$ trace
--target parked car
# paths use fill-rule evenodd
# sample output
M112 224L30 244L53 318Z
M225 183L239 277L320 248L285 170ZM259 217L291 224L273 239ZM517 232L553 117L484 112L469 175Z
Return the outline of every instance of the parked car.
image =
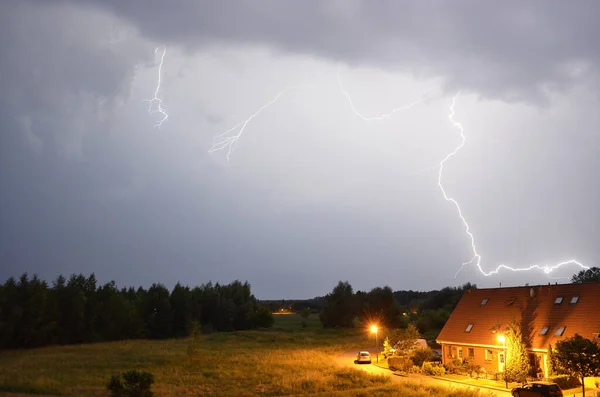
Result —
M517 397L528 397L533 396L537 397L541 396L546 397L562 397L563 395L562 391L559 386L555 383L549 382L531 382L533 383L523 385L518 387L511 390L512 396Z
M432 350L433 352L433 358L430 360L431 362L442 363L442 355L441 351L437 350Z
M361 363L371 363L371 356L369 352L367 351L362 351L358 353L356 362L360 364Z

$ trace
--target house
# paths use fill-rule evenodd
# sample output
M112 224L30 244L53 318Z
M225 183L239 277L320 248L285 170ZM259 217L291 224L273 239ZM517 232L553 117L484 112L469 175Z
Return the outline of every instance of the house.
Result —
M500 337L513 317L522 322L522 331L528 349L532 375L547 376L549 367L548 352L549 345L554 346L557 341L577 334L590 339L600 338L600 283L585 283L581 284L542 285L532 286L467 290L452 313L436 340L442 347L442 359L444 364L456 359L472 359L488 373L502 372L504 368L505 354L504 345Z

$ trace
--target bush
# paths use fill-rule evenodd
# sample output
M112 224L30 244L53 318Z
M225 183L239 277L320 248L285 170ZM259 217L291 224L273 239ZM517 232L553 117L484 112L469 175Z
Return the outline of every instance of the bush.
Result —
M189 334L190 334L189 345L188 343L187 353L190 358L197 356L200 350L200 341L201 329L200 325L198 321L195 320L191 322Z
M445 375L446 371L444 367L439 365L432 364L431 362L424 362L421 368L422 372L427 375L434 376L441 376Z
M265 306L260 306L256 312L254 318L254 326L258 328L271 328L274 323L274 317L270 310Z
M409 369L410 374L411 373L416 373L414 374L420 373L422 372L421 367L414 365Z
M551 376L547 379L551 382L557 383L561 389L569 389L579 387L581 386L579 379L570 375L554 375L556 376Z
M464 373L464 369L462 360L458 359L455 359L446 363L446 370L448 373L455 374L462 374Z
M389 358L388 359L388 367L392 370L397 371L408 372L411 370L412 366L412 362L408 357L404 356L393 356Z
M412 361L414 365L421 367L425 361L430 361L434 358L434 354L433 351L429 348L425 348L427 349L417 349L412 353L411 358Z
M123 383L120 375L113 375L110 380L107 388L111 393L111 397L152 397L151 385L155 382L152 374L148 372L141 372L134 370L125 372L122 376L125 383Z
M468 359L463 362L462 367L463 371L467 373L471 378L476 377L478 377L480 372L481 372L482 367L479 365L475 363L473 359Z

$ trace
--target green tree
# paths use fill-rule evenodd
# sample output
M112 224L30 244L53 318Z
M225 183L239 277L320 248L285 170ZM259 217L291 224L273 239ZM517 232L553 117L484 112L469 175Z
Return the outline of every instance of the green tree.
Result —
M353 292L352 286L346 281L346 282L339 281L337 285L330 294L325 297L326 302L325 306L320 314L320 319L324 327L340 327L353 328L353 321L356 315L356 298Z
M573 337L562 340L556 343L555 350L552 355L554 367L559 369L560 372L569 373L575 375L581 380L583 397L585 397L585 387L584 383L585 377L596 376L600 375L600 347L593 341L576 334Z
M593 267L588 269L579 271L578 273L573 275L571 281L573 283L600 282L600 267Z
M393 347L390 341L390 340L389 336L386 336L383 342L383 354L386 358L393 355Z
M274 317L271 311L265 306L259 306L255 314L254 323L255 328L271 328L274 323Z
M432 360L434 358L434 354L432 350L429 348L420 348L414 350L410 357L414 365L421 367L422 366L424 362L428 362Z
M416 346L417 339L419 339L420 335L415 325L413 324L409 324L406 329L398 329L394 330L391 336L390 341L397 352L401 354L408 353L413 350Z
M193 304L191 292L188 286L183 286L178 282L172 291L170 297L170 303L173 313L173 335L176 337L186 336L188 333L193 313Z
M307 320L311 313L311 309L308 307L306 307L301 310L300 311L299 313L302 319L301 322L302 327L305 328L306 328L307 324Z
M513 318L509 324L505 335L506 351L506 359L504 373L505 381L510 382L524 382L530 370L526 347L521 330L521 323L513 317Z

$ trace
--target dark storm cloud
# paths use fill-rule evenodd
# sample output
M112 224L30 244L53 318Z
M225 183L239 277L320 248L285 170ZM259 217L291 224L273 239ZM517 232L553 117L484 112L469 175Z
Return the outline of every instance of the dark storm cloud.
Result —
M360 283L358 289L391 282L394 288L432 288L466 281L451 279L461 260L469 260L469 246L455 212L439 195L434 172L410 182L398 176L411 162L383 162L376 168L377 152L363 157L363 167L354 165L358 156L335 140L320 155L307 144L305 127L278 129L264 119L262 129L292 142L288 152L283 147L279 164L265 154L274 150L264 134L239 146L254 158L264 157L264 168L245 163L243 169L215 167L204 152L189 150L193 144L174 129L152 135L141 122L121 125L115 134L111 129L123 102L127 102L137 65L153 66L154 43L208 50L224 44L263 45L278 51L426 76L442 76L450 86L468 89L492 98L541 100L549 89L561 90L582 83L597 84L599 53L594 39L600 36L597 2L558 3L487 2L231 1L61 1L43 0L0 5L0 279L28 270L52 279L59 273L96 272L101 280L114 277L119 284L231 281L236 278L249 280L260 298L307 297L328 292L341 277ZM489 166L468 174L486 159L469 162L467 150L449 168L448 184L464 204L479 236L494 235L481 243L482 253L519 263L524 259L551 261L575 251L597 258L598 212L590 213L599 196L593 172L599 167L596 153L564 155L583 141L562 135L549 138L548 159L532 155L541 151L542 140L521 139L518 125L501 137L514 145L521 163L521 184L528 221L525 225L514 207L496 198L505 196L500 175L491 189ZM291 171L285 161L289 153L308 158L298 173L298 198L283 193L276 177ZM316 196L329 185L340 185L346 180L347 197L322 202L305 200L304 190L313 190ZM194 102L188 106L209 123L220 124L225 116L198 109ZM562 125L560 131L598 130L587 115L575 128ZM510 236L520 235L521 245L538 247L531 252L511 244ZM190 158L198 159L202 171L192 170ZM188 73L178 72L184 78L198 73L196 64ZM458 179L451 169L466 163ZM470 280L479 280L471 268L466 270ZM497 219L512 220L499 228ZM438 156L449 149L440 143ZM444 107L439 116L447 124ZM183 104L188 92L180 91ZM440 138L432 133L428 142ZM572 233L570 242L562 233Z
M297 52L343 62L409 72L422 76L442 76L451 87L474 91L484 96L511 100L532 99L543 100L548 91L565 89L575 83L598 83L600 56L596 40L600 33L597 17L600 13L600 3L592 0L573 2L524 2L520 1L488 2L474 0L401 2L397 1L383 1L373 2L356 0L326 1L319 0L297 1L266 0L262 1L146 1L142 4L133 1L107 0L76 1L101 7L129 20L139 28L143 34L157 41L183 44L192 48L226 42L266 44L281 51Z

